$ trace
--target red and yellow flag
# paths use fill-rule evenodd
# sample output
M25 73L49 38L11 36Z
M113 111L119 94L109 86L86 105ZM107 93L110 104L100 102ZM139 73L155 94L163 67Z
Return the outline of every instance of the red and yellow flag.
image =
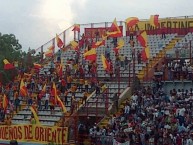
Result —
M117 47L113 49L115 52L117 54L120 48L121 49L124 45L124 40L123 39L119 39L118 44L117 42Z
M45 94L46 93L46 89L47 85L45 84L43 87L42 91L41 89L41 95Z
M62 109L65 114L67 111L67 110L64 104L58 96L57 97L57 102Z
M136 17L130 17L126 19L126 26L128 27L132 27L138 23L139 21L140 20Z
M39 69L42 68L42 65L35 63L34 62L34 67L35 69Z
M2 106L3 104L3 109L6 110L8 106L9 102L6 95L4 93L3 99L3 103Z
M54 54L53 50L49 50L44 53L46 57L52 57Z
M110 31L112 32L107 32L107 34L106 32L107 36L114 37L122 37L122 32L120 30L119 26L117 24L116 18L115 18L110 28Z
M60 64L58 70L58 75L61 77L63 74L63 69L62 64Z
M74 31L80 32L80 25L78 24L74 24L74 28L71 30Z
M101 54L101 58L104 70L109 71L110 70L110 66L109 63L103 54Z
M32 107L30 107L31 112L32 112L37 125L41 125L40 124L39 118L34 108Z
M105 40L102 40L100 41L95 42L92 44L92 48L97 48L101 46L104 46L105 44Z
M51 95L56 97L57 95L57 91L56 86L54 81L53 84L52 88L51 92L52 90Z
M86 60L95 61L97 56L96 51L96 49L92 48L92 49L83 54L83 55L85 59Z
M70 42L72 49L77 51L79 49L79 45L78 42L74 41L72 41Z
M159 25L159 15L151 15L150 18L150 25L152 25L154 27L158 27Z
M26 97L27 95L27 89L24 83L23 79L21 79L20 86L20 94L22 97Z
M139 36L137 38L142 47L147 47L148 41L148 39L146 31L142 31L144 32L141 32Z
M25 73L24 72L24 77L29 77L29 79L32 75L33 74Z
M62 48L64 44L57 34L56 33L56 38L57 46L60 48Z
M141 57L144 62L148 60L150 56L150 51L149 47L144 47L146 48L143 48L141 53Z
M13 64L9 63L10 62L6 59L3 60L4 64L4 70L8 70L13 69L15 68Z

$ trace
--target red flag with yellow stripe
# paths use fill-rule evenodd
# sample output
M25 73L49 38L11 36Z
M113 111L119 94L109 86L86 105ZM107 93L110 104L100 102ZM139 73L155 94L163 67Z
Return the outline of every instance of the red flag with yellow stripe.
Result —
M67 112L67 110L64 104L58 96L55 98L57 98L57 102L62 109L65 114Z
M150 18L150 25L152 25L154 27L158 27L159 25L159 15L151 15Z
M92 49L83 54L83 55L85 59L85 60L96 61L97 54L96 53L96 49L92 48Z
M80 32L80 25L78 24L74 24L74 28L71 30L74 31Z
M6 59L3 60L4 64L4 69L7 70L14 69L15 68L13 64L12 64Z
M57 46L60 48L62 48L64 44L57 34L56 33L56 38Z
M108 35L106 36L115 37L122 37L122 32L120 30L119 26L117 24L116 18L115 18L110 28L110 32L105 33Z
M3 104L3 109L6 110L8 106L9 102L7 97L4 93L3 99L3 103L2 106Z
M23 79L21 79L20 86L20 94L22 97L26 97L27 95L27 89L24 83Z
M130 17L126 19L126 26L128 27L132 27L138 23L139 21L140 20L136 17Z
M104 70L109 71L110 70L110 66L109 63L103 54L101 54L101 58Z
M40 124L39 118L34 108L32 107L30 107L30 109L33 115L37 125L41 125Z
M142 31L138 37L137 38L142 47L147 47L148 41L147 35L146 31Z

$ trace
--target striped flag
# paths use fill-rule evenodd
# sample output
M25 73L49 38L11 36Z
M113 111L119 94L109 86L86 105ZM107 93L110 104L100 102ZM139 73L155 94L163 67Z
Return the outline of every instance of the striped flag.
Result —
M110 31L112 32L107 32L107 36L114 37L122 37L122 32L120 30L119 26L117 24L116 18L115 18L110 28Z
M62 109L65 114L67 111L67 110L64 104L58 96L57 97L57 102Z
M109 63L103 54L101 54L101 58L104 70L109 71L110 70L110 66Z
M138 37L137 38L142 47L147 47L148 41L148 39L146 31L142 31Z
M30 107L31 112L32 112L37 125L41 125L40 124L39 118L36 112L33 107Z
M73 50L77 50L75 51L79 50L79 46L78 42L74 41L71 41L70 43Z
M126 26L128 27L132 27L138 23L139 21L140 20L136 17L130 17L126 19Z
M3 99L3 103L2 106L3 104L3 109L6 110L8 106L9 102L7 97L4 93Z
M71 30L74 31L80 32L80 25L78 24L74 24L74 28Z
M96 53L96 49L92 48L92 49L83 54L83 55L85 59L86 60L95 61L97 56Z
M22 97L26 97L27 95L27 89L24 83L23 79L21 79L20 86L20 94Z
M144 47L146 48L143 48L141 53L141 57L144 62L148 60L150 55L150 51L149 47Z
M152 25L154 27L158 27L159 25L159 15L151 15L150 18L150 25Z
M41 64L34 63L34 67L35 69L39 69L43 67L42 66Z
M56 33L56 38L57 46L60 48L62 48L64 44L57 34Z
M15 68L13 64L9 63L10 62L6 59L3 60L4 64L4 70L8 70L13 69Z

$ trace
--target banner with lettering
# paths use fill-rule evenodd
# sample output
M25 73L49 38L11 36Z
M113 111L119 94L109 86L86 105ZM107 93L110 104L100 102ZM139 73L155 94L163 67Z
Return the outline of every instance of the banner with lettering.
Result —
M130 143L131 142L127 141L123 143L121 143L117 141L114 139L113 141L113 145L130 145Z
M96 37L96 33L98 33L98 34L101 39L103 34L104 36L106 33L110 28L111 27L99 27L97 28L85 28L85 37L88 38L95 38ZM123 26L119 26L121 32L123 32Z
M185 18L167 18L159 19L159 27L156 28L150 25L150 23L147 19L147 21L140 21L135 25L134 29L137 33L138 30L144 30L149 34L161 34L164 28L165 33L176 33L184 35L188 33L186 32L193 32L193 18L183 17ZM129 35L129 31L127 30L126 34L127 36Z
M130 142L128 141L124 143L120 143L114 139L113 141L113 145L130 145Z
M9 140L7 141L14 140L25 142L29 142L44 143L48 143L53 142L59 144L63 144L67 142L68 132L68 128L66 127L62 127L52 126L54 127L35 125L13 125L9 126L0 126L0 140L5 140L3 141Z

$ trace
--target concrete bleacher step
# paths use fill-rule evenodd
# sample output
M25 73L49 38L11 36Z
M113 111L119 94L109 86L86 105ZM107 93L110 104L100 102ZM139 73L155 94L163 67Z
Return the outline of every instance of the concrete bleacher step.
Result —
M138 74L138 78L141 80L142 80L144 79L146 74L153 68L154 68L155 65L164 57L165 57L165 55L167 51L172 49L172 47L173 49L177 41L178 41L182 38L178 36L177 36L173 38L172 39L167 45L166 45L164 49L159 52L156 56L157 57L154 57L148 65L144 67L143 68Z
M111 116L106 116L100 121L98 125L99 125L100 128L104 127L103 126L107 127L107 125L108 125L110 120L113 115L109 115ZM129 101L130 101L130 95L128 98L121 102L121 105L120 103L119 108L117 112L113 112L116 114L118 114L121 110L122 109L123 109L126 102Z

